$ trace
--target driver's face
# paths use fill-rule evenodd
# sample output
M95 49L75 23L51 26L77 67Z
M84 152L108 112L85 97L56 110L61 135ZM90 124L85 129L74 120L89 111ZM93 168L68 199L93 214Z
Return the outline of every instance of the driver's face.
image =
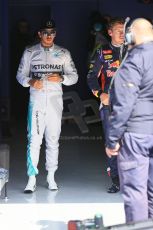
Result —
M112 28L108 30L108 34L111 36L112 43L116 45L121 45L124 41L124 25L120 23L116 23Z
M41 40L42 45L45 46L52 46L54 40L56 35L56 31L53 29L43 29L45 30L40 30L42 31L38 32L38 34Z

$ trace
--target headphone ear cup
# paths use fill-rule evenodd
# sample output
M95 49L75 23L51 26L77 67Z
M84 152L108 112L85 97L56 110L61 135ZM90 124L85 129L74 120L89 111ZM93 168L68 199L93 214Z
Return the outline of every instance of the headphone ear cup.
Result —
M134 36L132 32L127 32L125 35L126 42L131 45L135 43L135 41Z
M125 35L126 42L129 44L131 44L132 41L131 32L127 32Z
M131 45L135 44L135 40L134 35L131 31L131 29L132 25L135 20L129 20L126 25L125 28L125 39L126 43Z

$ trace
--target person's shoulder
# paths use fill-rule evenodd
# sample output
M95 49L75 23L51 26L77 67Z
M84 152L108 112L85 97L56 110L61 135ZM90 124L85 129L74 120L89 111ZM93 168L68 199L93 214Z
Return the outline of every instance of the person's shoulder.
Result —
M152 52L153 46L153 41L149 41L147 42L137 46L137 50L141 50L146 51L151 50Z
M104 50L109 50L113 48L111 47L110 43L106 43L108 44L101 44L99 48L99 49Z
M151 60L153 56L153 51L152 53L153 47L153 42L148 42L141 44L134 47L131 51L131 57L132 55L133 59L140 60L141 62L145 62L143 61L148 62L150 58Z
M144 68L143 67L143 64L144 54L142 46L135 46L133 47L128 51L128 55L126 60L125 61L125 62L128 66L130 63L133 67L133 63L135 65L140 69Z
M65 48L61 46L54 44L54 49L58 52L62 52L66 54L69 53L68 49Z
M112 53L112 49L109 43L107 44L103 44L98 47L97 50L98 53L108 54Z
M133 47L128 51L129 56L128 54L128 56L132 59L139 59L140 57L140 55L143 49L142 45L138 45Z
M38 44L27 46L25 50L25 51L31 53L40 49L40 43L36 43Z

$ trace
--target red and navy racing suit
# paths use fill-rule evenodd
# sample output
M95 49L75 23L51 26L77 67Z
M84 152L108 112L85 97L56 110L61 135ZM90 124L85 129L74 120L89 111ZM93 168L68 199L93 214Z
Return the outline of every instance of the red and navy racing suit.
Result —
M92 91L93 93L96 97L100 97L101 93L105 93L108 94L108 92L111 80L115 73L119 67L122 60L126 52L126 47L124 46L114 46L110 43L106 44L108 45L101 46L101 48L97 50L95 57L91 60L87 77L87 82L89 87ZM119 182L118 177L117 162L117 158L118 157L114 156L108 159L108 166L110 169L110 175L112 179L113 183L118 184ZM105 137L105 141L107 138L108 123L109 115L109 106L107 105L102 105L101 103L100 110L100 114L103 126L104 133Z

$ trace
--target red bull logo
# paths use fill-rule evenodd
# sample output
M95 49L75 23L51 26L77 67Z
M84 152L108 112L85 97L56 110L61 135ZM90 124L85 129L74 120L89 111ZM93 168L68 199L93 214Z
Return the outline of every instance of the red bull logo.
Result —
M114 61L116 62L109 63L109 68L118 68L120 64L119 61L119 60Z
M106 73L107 73L107 77L113 77L116 71L107 70Z

